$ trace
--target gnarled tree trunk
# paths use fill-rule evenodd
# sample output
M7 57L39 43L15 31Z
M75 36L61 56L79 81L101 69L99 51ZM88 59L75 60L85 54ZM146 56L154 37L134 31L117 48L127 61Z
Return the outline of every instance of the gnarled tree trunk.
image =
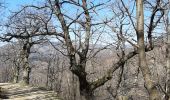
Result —
M28 60L30 52L31 44L27 42L28 43L25 43L23 47L21 53L22 51L21 55L22 61L23 72L22 79L20 83L23 85L28 85L29 83L29 78L31 69L29 65L29 61Z

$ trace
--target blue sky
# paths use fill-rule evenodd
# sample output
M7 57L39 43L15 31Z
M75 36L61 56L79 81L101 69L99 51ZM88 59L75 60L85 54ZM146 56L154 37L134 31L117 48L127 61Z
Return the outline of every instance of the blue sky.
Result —
M0 16L0 20L6 20L9 18L6 16L9 16L11 11L14 12L18 10L20 10L18 9L22 7L22 5L28 5L36 3L38 1L43 1L41 0L0 0L0 2L4 2L5 4L5 9L1 10L0 11L0 15L3 15L1 16Z
M7 8L7 9L12 10L18 9L18 7L22 5L27 5L32 4L36 1L34 0L5 0L5 1Z
M45 0L0 0L1 3L1 1L5 3L5 9L3 9L0 13L0 15L4 15L0 17L5 21L9 18L8 17L11 13L12 12L16 12L22 8L22 6L26 5L37 4L41 4L36 2L42 2Z
M37 2L42 2L45 0L0 0L1 1L5 1L6 5L5 16L8 16L10 15L10 11L14 12L19 10L22 6L26 5L37 4ZM98 12L100 14L100 18L98 18L99 20L104 19L107 15L107 17L111 16L112 18L112 14L107 12L110 12L106 10L106 7L105 10L100 10L102 11ZM73 12L75 12L75 9L70 9L73 7L71 6L65 6L66 8L64 9L69 9L67 12L68 15L73 17ZM97 2L95 3L101 2L106 0L91 0L93 1ZM124 0L127 6L128 6L132 6L130 4L128 5L127 2L129 0ZM150 15L149 13L145 11L145 15L149 16L147 15L151 16ZM145 17L145 19L148 19L146 16ZM38 3L39 6L41 3ZM135 12L134 15L135 17ZM6 18L8 17L4 17Z
M7 15L8 15L11 10L12 12L15 11L19 10L23 5L27 5L36 4L37 2L44 1L42 0L3 0L5 1L6 11L5 11ZM0 0L0 1L1 1L2 0Z
M6 5L7 9L8 10L12 10L13 11L17 10L23 5L28 5L36 3L38 1L43 1L41 0L5 0Z

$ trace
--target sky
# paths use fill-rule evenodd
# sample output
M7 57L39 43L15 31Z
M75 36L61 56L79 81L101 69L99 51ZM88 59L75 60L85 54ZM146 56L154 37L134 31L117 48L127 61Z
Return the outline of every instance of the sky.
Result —
M4 0L7 8L6 7L5 16L8 16L10 15L10 12L14 12L19 10L22 6L26 5L30 5L35 4L38 2L43 2L43 0ZM107 15L107 17L110 16L112 17L112 14L108 13L102 13L105 12L109 12L107 10L105 11L101 10L101 12L97 14L100 14L100 18L98 19L102 19L106 17ZM68 15L71 16L73 16L71 14L74 14L72 13L76 11L74 9L70 10L72 6L67 6L66 4L66 9L69 9L69 12L67 12ZM91 0L96 2L94 3L104 2L105 1L106 3L107 0L106 1L104 0L93 0ZM69 15L68 13L70 12L70 13ZM8 19L7 17L5 18Z
M18 9L19 6L27 4L33 4L31 3L35 2L35 0L5 0L5 3L8 10L14 10Z
M5 2L7 6L8 9L13 10L18 9L19 6L23 5L27 5L32 4L36 2L36 0L5 0Z
M3 15L0 17L4 17L1 19L6 20L7 20L9 15L10 15L10 12L14 12L18 10L19 10L20 7L22 7L22 5L28 5L36 3L38 1L43 1L41 0L0 0L0 2L4 2L5 4L5 10L3 9L0 13L0 15ZM0 43L0 47L1 46L5 44L7 43Z
M38 2L42 2L45 0L0 0L1 1L5 1L5 4L6 8L4 14L5 12L5 16L9 16L10 14L10 12L14 12L19 10L22 6L27 5L38 4L36 3ZM101 16L103 17L101 19L106 17L103 16L107 16L107 17L113 14L108 13L104 13L102 12L106 12L108 11L103 11L100 13L100 17ZM69 12L72 12L70 14L74 14L72 13L76 11L72 9L73 10L70 10L71 6L66 6L66 9L69 9ZM94 0L95 2L104 1L106 0ZM150 15L148 14L150 13L146 12L145 11L146 15ZM130 6L129 4L128 6ZM69 15L71 16L73 15ZM39 4L41 3L38 3ZM7 17L6 18L7 20Z
M9 15L11 11L14 12L18 10L23 6L25 5L29 5L34 4L38 2L42 1L44 0L0 0L1 1L5 1L5 7L6 7L5 11L5 15L9 16L7 15Z

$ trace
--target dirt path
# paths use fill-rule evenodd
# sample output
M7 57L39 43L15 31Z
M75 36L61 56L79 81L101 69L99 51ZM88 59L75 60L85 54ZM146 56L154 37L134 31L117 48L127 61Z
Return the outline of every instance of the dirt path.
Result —
M0 100L62 100L58 98L56 93L52 91L48 91L42 88L34 87L26 86L22 86L18 84L6 83L0 83Z

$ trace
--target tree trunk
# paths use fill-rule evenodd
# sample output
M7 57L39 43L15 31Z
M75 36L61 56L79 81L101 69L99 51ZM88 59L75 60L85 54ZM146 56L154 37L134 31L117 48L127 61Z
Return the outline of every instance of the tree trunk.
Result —
M145 84L145 86L149 94L149 100L160 100L159 92L156 86L156 84L154 84L153 80L152 82L150 70L147 64L146 57L145 49L144 38L144 19L143 4L143 0L136 0L137 12L136 11L137 17L137 38L138 44L139 48L138 46L139 60L139 66L142 72L144 78Z
M20 58L17 54L17 58L16 61L15 59L13 63L15 64L14 69L14 76L13 83L18 83L19 82L19 78L20 64Z
M15 70L14 73L14 77L13 81L14 83L18 83L19 79L19 65L17 65L15 69L13 70ZM17 61L17 63L18 63L18 62Z
M118 100L129 100L129 97L127 96L119 96L115 99Z
M25 43L27 44L24 44L23 49L21 54L22 58L22 61L23 65L22 63L23 68L23 72L22 79L20 83L23 85L29 85L29 79L31 78L29 78L31 70L31 68L30 68L28 59L29 57L31 45L29 43Z
M23 74L21 82L22 85L28 85L29 83L29 79L31 68L29 66L28 62L28 58L25 58L24 62L22 63L24 63L23 68Z
M168 27L167 30L167 41L166 52L167 66L167 73L166 86L166 94L167 92L166 100L170 100L170 25L166 26Z
M72 72L78 76L79 82L80 94L82 98L82 100L95 100L93 98L93 94L91 89L90 86L89 82L86 80L86 75L84 74L87 74L83 71L77 70L76 72Z
M81 98L81 100L94 100L94 97L92 93L90 93L86 90L82 91L80 92Z

